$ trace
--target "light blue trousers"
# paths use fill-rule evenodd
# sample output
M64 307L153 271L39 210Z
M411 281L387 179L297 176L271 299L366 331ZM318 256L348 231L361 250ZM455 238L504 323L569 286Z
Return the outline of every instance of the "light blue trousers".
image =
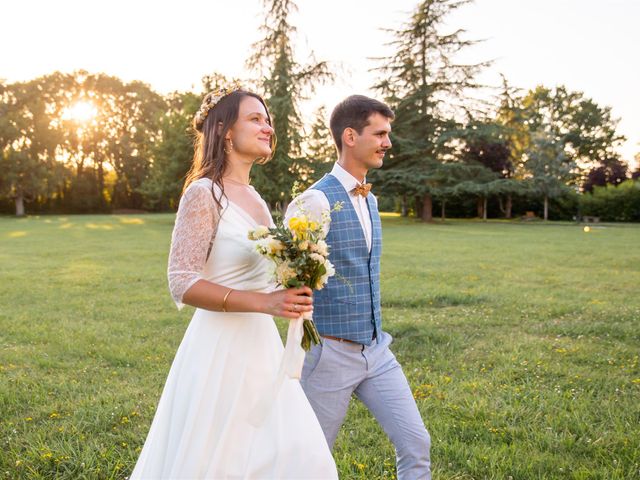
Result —
M302 375L301 384L315 412L330 447L332 448L347 411L351 395L355 394L370 410L395 446L398 480L431 479L430 466L430 437L425 427L402 368L389 348L392 338L388 333L382 331L379 344L374 341L369 347L323 338L323 345L315 345L306 355Z

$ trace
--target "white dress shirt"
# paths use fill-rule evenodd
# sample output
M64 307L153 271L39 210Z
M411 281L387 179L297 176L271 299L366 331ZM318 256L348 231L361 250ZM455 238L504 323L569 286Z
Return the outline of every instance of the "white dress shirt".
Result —
M337 163L335 163L331 172L338 180L349 194L350 199L359 219L366 241L369 251L371 251L372 237L372 233L371 220L366 198L353 193L353 189L360 185L360 182ZM311 220L319 222L322 220L322 212L331 210L332 206L329 202L325 194L317 189L309 188L295 199L288 207L285 217L285 221L288 225L289 218L305 213ZM330 225L324 224L325 233L329 233Z

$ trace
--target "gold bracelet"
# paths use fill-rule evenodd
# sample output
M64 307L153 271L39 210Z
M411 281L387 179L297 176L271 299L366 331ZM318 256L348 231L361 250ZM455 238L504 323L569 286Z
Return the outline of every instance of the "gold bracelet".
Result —
M228 292L225 295L223 299L222 306L222 312L226 312L226 305L227 299L232 291L234 291L234 289L230 288Z

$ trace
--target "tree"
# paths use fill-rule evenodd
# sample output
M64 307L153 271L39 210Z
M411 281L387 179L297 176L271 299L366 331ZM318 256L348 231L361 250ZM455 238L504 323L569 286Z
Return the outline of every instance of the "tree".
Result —
M557 183L561 178L568 182L580 184L588 171L592 171L592 180L597 181L603 170L597 170L604 162L613 163L609 160L617 157L615 150L624 137L616 133L617 120L612 118L610 108L600 106L580 92L573 92L562 86L552 89L540 85L523 95L511 88L503 79L503 89L496 118L507 130L512 153L511 159L514 166L514 179L528 179L528 184L544 195L543 191L549 189L549 193L555 195ZM549 170L539 169L541 165L547 164L552 157L554 167ZM562 155L552 154L551 150L562 149ZM545 171L549 172L550 178L543 181ZM545 196L545 210L548 206L549 197ZM535 172L530 171L532 167L537 168ZM558 176L560 169L565 173Z
M618 120L611 118L611 107L601 107L581 92L572 92L561 86L551 89L541 86L529 91L521 100L519 115L530 133L545 132L562 144L566 157L574 163L577 173L581 174L589 167L615 155L615 149L626 138L616 133ZM575 180L581 179L579 174Z
M449 200L453 198L470 194L476 195L478 192L478 186L483 182L490 182L495 176L487 168L477 163L470 163L458 161L442 163L435 171L430 180L431 190L433 197L440 201L441 211L441 220L444 221L446 217L446 205ZM478 216L482 216L481 212Z
M463 38L465 31L461 29L445 34L440 33L446 18L453 11L468 3L468 0L424 0L418 5L408 21L397 30L388 30L395 38L390 44L396 50L391 56L379 59L382 64L377 70L382 79L373 87L384 95L386 101L395 111L396 117L393 125L392 140L394 147L383 167L372 175L377 183L381 183L386 193L394 193L402 196L405 211L408 198L414 197L422 221L432 221L432 200L442 176L437 171L444 162L454 154L454 147L447 134L458 127L453 106L462 98L467 90L477 86L473 79L476 74L487 62L471 65L455 63L454 58L462 49L477 43Z
M618 158L614 157L610 157L600 161L598 166L592 168L587 174L583 189L586 192L592 192L594 186L604 186L609 184L614 185L618 185L627 179L628 166Z
M531 148L527 153L527 158L525 166L530 175L527 180L533 191L543 196L544 206L544 221L548 220L548 206L550 198L558 197L569 189L567 185L573 177L574 165L567 157L562 142L543 132L538 132L533 135Z
M631 174L631 179L636 180L640 179L640 153L637 153L634 158L637 166L636 170Z
M510 152L510 161L512 165L513 175L514 178L522 178L524 170L523 165L526 152L529 148L531 143L530 132L527 125L525 112L522 106L522 99L521 90L510 86L507 81L506 77L502 76L502 89L497 99L498 103L498 108L495 115L495 123L502 127L505 140L509 146Z
M140 189L148 174L154 148L159 139L160 131L160 120L167 110L165 100L145 84L137 81L125 84L114 77L98 76L95 79L95 88L102 96L103 108L107 108L108 115L103 117L103 124L108 136L105 146L106 157L117 175L112 194L112 207L142 209L143 201Z
M17 217L25 214L25 200L30 200L49 195L57 190L65 179L65 168L56 158L62 138L60 127L55 121L61 115L61 103L58 93L70 82L67 76L56 73L46 77L41 77L28 82L14 84L2 87L0 114L2 112L0 124L1 153L0 162L0 194L14 199Z
M326 113L324 107L320 107L315 114L315 120L311 127L311 133L308 140L306 149L308 162L306 166L306 171L305 176L302 180L309 184L313 183L321 178L330 171L336 158L336 148L333 142L330 131L326 122Z
M452 190L455 195L471 195L477 198L477 217L487 221L487 201L490 196L495 193L497 173L478 163L473 164L467 164L466 175L467 179L455 185Z
M515 169L510 139L511 133L510 128L490 120L471 122L461 134L464 141L460 156L463 161L472 165L481 165L494 174L492 178L483 172L476 176L472 176L471 181L475 181L479 184L474 190L478 194L477 201L478 217L487 219L487 197L494 194L498 196L500 208L506 218L511 218L512 198L514 194L523 193L523 185L514 178Z
M145 207L157 210L177 209L178 204L186 174L190 167L194 153L193 139L190 134L194 115L200 106L200 97L190 92L182 93L176 92L167 96L168 110L161 120L159 141L154 144L152 152L153 161L149 174L138 191L143 195Z
M96 110L90 117L80 122L72 116L66 120L64 114L60 116L64 139L61 148L65 162L74 169L75 175L65 192L65 204L68 209L76 211L104 211L110 207L127 208L141 208L143 204L139 189L146 178L153 159L153 149L159 138L159 121L167 109L164 99L141 82L124 83L119 78L100 73L92 74L85 71L76 71L71 76L71 81L64 95L66 109L79 104L89 105ZM107 190L105 179L108 171L114 178L113 186Z
M305 163L302 159L303 125L299 111L299 102L307 94L313 94L316 84L332 78L326 62L312 62L306 66L295 61L292 41L297 30L289 21L289 13L298 10L293 0L263 0L265 11L265 21L260 30L264 37L253 45L253 53L247 61L247 67L256 70L262 79L258 83L264 94L272 115L273 126L277 136L277 145L271 161L252 172L254 183L268 202L272 205L287 203L290 199L290 190L294 181L303 176Z

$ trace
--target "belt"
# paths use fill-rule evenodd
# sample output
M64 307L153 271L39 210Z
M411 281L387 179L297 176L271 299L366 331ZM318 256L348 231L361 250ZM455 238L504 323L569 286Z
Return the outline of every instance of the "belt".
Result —
M321 335L322 337L340 342L350 343L351 344L358 345L360 346L361 344L357 342L350 340L333 336L329 335Z

